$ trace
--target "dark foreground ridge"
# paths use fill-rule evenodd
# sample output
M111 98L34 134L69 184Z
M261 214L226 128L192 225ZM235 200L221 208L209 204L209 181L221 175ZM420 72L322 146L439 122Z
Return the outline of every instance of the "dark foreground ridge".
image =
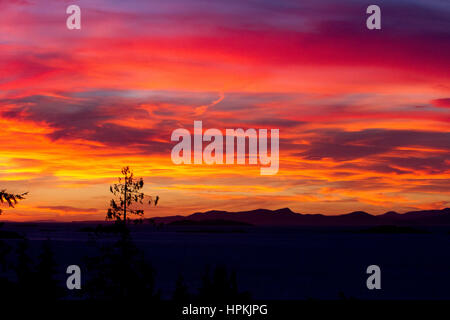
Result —
M306 214L296 213L287 208L277 210L259 209L248 211L233 212L223 211L215 211L199 212L186 216L178 216L160 217L149 219L149 221L159 224L177 224L182 225L207 224L207 222L227 221L237 224L241 223L259 226L367 226L390 225L442 226L450 226L450 208L446 208L441 210L435 210L413 211L401 214L392 211L379 215L374 215L361 211L356 211L351 213L331 216L320 214Z

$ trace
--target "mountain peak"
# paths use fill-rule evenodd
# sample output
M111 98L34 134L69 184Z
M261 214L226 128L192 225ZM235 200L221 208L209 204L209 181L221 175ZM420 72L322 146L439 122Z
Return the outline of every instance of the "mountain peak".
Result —
M364 211L356 211L346 214L343 215L349 217L354 216L352 217L361 216L372 216L372 215Z
M395 217L401 215L395 211L389 211L379 216L388 217Z
M291 214L296 212L293 212L290 208L286 207L287 208L283 208L275 210L274 211L274 212L279 213L287 213Z

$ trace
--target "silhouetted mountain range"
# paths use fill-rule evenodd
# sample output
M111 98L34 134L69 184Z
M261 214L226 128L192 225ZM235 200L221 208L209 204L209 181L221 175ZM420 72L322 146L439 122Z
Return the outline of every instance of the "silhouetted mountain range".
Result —
M435 210L413 211L401 214L391 211L385 213L380 215L372 215L363 211L357 211L346 214L339 215L307 214L296 213L288 208L274 210L262 209L238 212L216 211L199 212L186 216L174 216L151 218L157 224L163 223L169 224L188 225L194 222L206 221L210 220L215 221L231 221L254 225L265 226L362 226L385 225L412 225L427 226L450 225L450 208L446 208L441 210Z

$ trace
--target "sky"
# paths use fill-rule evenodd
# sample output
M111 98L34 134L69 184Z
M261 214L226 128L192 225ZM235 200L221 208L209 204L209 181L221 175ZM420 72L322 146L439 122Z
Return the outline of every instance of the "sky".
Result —
M145 217L186 214L213 209L235 211L263 208L275 209L285 207L303 213L339 214L359 210L377 214L392 210L400 212L427 209L439 209L450 206L450 7L446 0L376 1L381 9L382 30L367 30L366 23L368 2L357 0L336 1L252 0L183 0L121 1L0 0L0 188L16 193L29 192L28 197L13 209L4 207L0 220L55 220L64 221L104 219L110 200L109 185L115 182L123 166L130 165L136 176L145 178L145 194L161 197L157 207L145 207ZM195 120L201 120L204 128L280 129L280 168L276 175L260 176L260 165L175 165L171 159L171 133L179 127L192 131ZM81 7L81 30L68 30L66 9L71 3Z

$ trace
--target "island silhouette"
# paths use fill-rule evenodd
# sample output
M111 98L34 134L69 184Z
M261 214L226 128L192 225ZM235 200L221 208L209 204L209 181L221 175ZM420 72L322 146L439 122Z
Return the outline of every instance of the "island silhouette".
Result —
M402 225L431 226L446 226L450 225L450 208L446 208L441 210L432 210L412 211L401 214L393 211L390 211L380 215L373 215L363 211L357 211L345 214L337 215L311 214L304 214L293 212L289 207L275 210L262 209L234 212L213 210L204 212L198 212L185 216L180 215L163 217L157 217L146 220L152 223L158 224L182 225L207 224L207 221L225 224L248 224L256 226L371 226L391 224Z

